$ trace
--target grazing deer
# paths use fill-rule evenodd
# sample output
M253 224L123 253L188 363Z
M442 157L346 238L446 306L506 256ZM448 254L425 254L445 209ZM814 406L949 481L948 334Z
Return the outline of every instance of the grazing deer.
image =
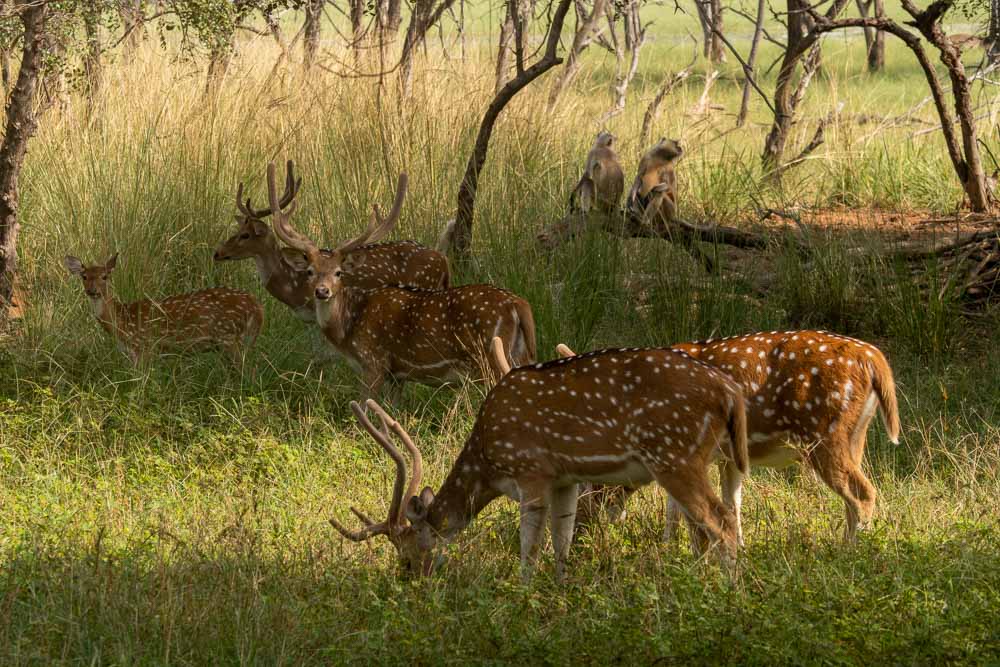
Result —
M534 320L530 304L508 291L489 285L471 285L432 291L400 286L374 288L358 283L356 277L371 258L355 253L355 249L387 235L398 220L406 190L407 176L401 173L394 203L388 217L383 219L377 205L367 231L328 254L322 253L311 240L294 230L288 222L295 208L294 202L284 211L279 205L274 184L274 166L268 166L268 186L276 234L291 247L284 256L296 269L307 271L314 294L316 318L328 341L360 372L367 391L374 396L388 378L394 381L397 391L407 379L432 384L458 380L471 375L484 375L483 360L489 365L488 346L495 335L507 342L514 363L532 363L536 355Z
M713 494L706 470L715 452L724 447L738 471L748 470L744 399L739 386L722 373L682 353L663 349L601 350L578 357L516 368L503 377L488 395L462 451L437 494L427 487L420 491L422 465L419 452L405 431L371 399L366 404L382 419L381 428L375 428L357 402L351 405L360 422L395 462L397 472L387 520L377 524L352 507L352 512L366 524L361 531L350 531L332 519L333 526L348 539L359 541L385 534L395 546L405 569L428 575L433 567L432 552L438 542L450 540L493 500L504 494L520 503L521 571L525 581L530 577L544 537L546 517L550 518L557 576L561 580L573 532L580 481L636 485L658 482L680 503L692 533L692 548L697 556L717 545L724 565L734 566L737 541L735 514ZM412 454L414 470L404 497L406 471L403 457L388 439L393 432Z
M315 323L316 317L309 277L284 261L279 243L271 228L263 219L272 214L272 207L260 209L254 208L249 198L243 199L244 184L240 182L236 196L238 232L217 246L214 256L215 262L253 258L265 289L280 301L291 308L300 319ZM448 287L449 271L446 256L411 240L360 245L350 253L357 266L354 278L358 286L405 285L430 289ZM300 189L301 179L294 179L294 164L290 159L286 166L285 190L277 204L282 210L291 204Z
M769 332L682 344L673 347L724 372L742 385L747 401L750 465L781 468L796 462L805 462L844 500L846 511L845 540L854 540L857 530L870 524L876 491L861 469L868 427L879 406L890 441L898 443L900 427L893 374L885 356L875 346L856 339L820 331ZM721 460L720 471L724 500L734 509L739 523L743 473ZM667 532L677 524L677 508L668 503ZM623 502L629 491L611 490L603 492L617 497L615 504ZM574 353L562 344L557 349L560 356L569 357Z
M80 277L97 319L103 328L116 339L120 347L135 364L149 352L170 349L189 351L217 347L223 348L238 365L244 350L252 346L261 329L264 315L261 306L250 293L227 288L211 288L154 301L145 298L125 305L112 296L109 279L118 259L116 253L104 264L86 266L76 257L66 256L63 263L70 273Z

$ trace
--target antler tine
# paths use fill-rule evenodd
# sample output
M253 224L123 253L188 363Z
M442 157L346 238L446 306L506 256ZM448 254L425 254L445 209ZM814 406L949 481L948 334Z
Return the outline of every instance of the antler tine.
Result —
M267 170L268 195L272 213L275 232L285 243L294 248L312 255L317 251L316 245L307 237L294 230L287 222L297 206L297 202L292 201L286 210L282 211L281 206L276 194L275 181L275 163L269 163Z
M365 541L376 535L383 534L388 534L388 527L384 522L380 524L374 524L357 531L351 530L345 527L334 518L330 518L328 521L337 531L347 539L357 542Z
M399 175L396 193L392 208L387 218L383 219L377 206L373 206L373 212L368 227L364 233L341 246L338 251L346 253L368 243L376 243L391 232L399 218L408 185L408 175L404 172Z
M497 369L499 369L504 376L509 373L511 369L510 363L508 362L503 342L499 337L494 337L491 342L491 349Z
M387 414L373 399L369 399L365 405L381 419L382 432L387 433L390 429L401 440L411 456L412 462L412 467L410 479L406 492L403 498L407 501L418 493L422 478L422 455L408 434L399 423ZM399 510L399 521L401 522L406 508L401 504Z
M258 217L251 207L249 198L247 198L246 203L243 202L244 183L241 181L238 185L236 196L236 206L241 213L248 217Z
M286 207L295 197L301 186L302 178L294 179L294 161L289 159L286 163L286 179L284 192L279 203L280 208Z
M564 344L559 343L556 347L556 351L558 355L562 358L566 358L570 357L577 356L574 351Z
M382 447L395 462L396 474L390 506L387 519L385 523L389 530L399 525L406 472L405 460L402 455L389 439L387 435L374 426L368 417L364 409L357 402L353 401L349 404L358 420L369 433ZM385 413L375 403L379 417L387 420L388 416L382 417ZM375 401L369 400L368 405L372 405Z

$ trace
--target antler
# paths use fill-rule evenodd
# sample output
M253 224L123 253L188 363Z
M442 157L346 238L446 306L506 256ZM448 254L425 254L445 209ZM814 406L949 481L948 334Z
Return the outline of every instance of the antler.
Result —
M496 368L500 370L503 375L505 375L509 373L511 369L510 363L508 362L503 342L499 336L494 336L491 342L491 350L494 357Z
M302 178L294 179L294 163L291 159L286 162L286 179L284 192L278 205L279 208L284 208L295 198L302 182ZM263 218L273 213L275 209L273 203L267 209L253 209L249 196L244 202L243 198L244 184L242 180L238 185L236 200L237 207L245 216L257 219Z
M397 222L400 214L408 183L408 175L404 172L399 175L395 198L388 217L383 219L379 207L375 205L366 231L357 237L343 244L337 251L345 253L369 243L374 243L380 240L390 233Z
M361 424L392 458L396 467L396 473L388 516L385 521L377 523L352 506L351 511L365 524L364 528L358 531L349 530L334 519L329 520L332 526L345 537L353 541L364 541L373 536L383 534L391 537L402 523L404 515L403 499L406 470L405 459L389 438L390 431L396 434L403 442L413 459L413 474L407 489L407 498L412 497L422 480L422 456L406 432L397 421L393 420L374 400L369 399L365 405L377 414L381 422L381 429L377 428L369 419L364 409L356 402L352 401L349 405Z
M566 345L561 343L556 346L556 351L558 355L562 358L566 358L576 356L576 353L572 350Z
M282 210L284 203L277 199L275 183L275 166L273 162L267 166L267 181L270 210L273 216L274 229L279 238L290 246L311 256L318 252L317 246L307 237L301 234L291 227L288 222L297 207L297 202L290 200L287 209Z

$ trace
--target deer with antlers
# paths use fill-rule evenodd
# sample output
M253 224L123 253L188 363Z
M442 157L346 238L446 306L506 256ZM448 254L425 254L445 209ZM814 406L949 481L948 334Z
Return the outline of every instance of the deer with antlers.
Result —
M358 278L372 258L354 251L387 235L399 219L407 185L407 175L400 174L395 200L385 219L376 205L367 231L326 255L311 240L291 227L289 220L297 205L293 202L283 210L277 197L273 164L268 167L268 188L275 231L280 239L291 247L284 251L285 260L308 275L315 300L315 317L329 343L360 372L367 391L374 396L389 379L397 391L409 380L432 384L455 381L471 376L481 377L498 372L490 366L488 346L495 335L507 342L511 363L532 363L536 355L534 320L530 304L509 291L489 285L472 285L433 290L410 287L371 287Z
M210 348L223 348L236 365L242 360L244 351L253 345L262 327L264 314L260 305L251 294L230 288L210 288L157 300L143 299L126 304L119 301L112 294L109 280L117 262L116 253L104 264L86 266L75 256L65 256L64 265L71 274L80 277L98 322L113 337L132 362L136 363L153 351L178 350L186 352Z
M775 331L681 344L672 347L725 372L742 386L747 402L750 466L781 467L804 461L845 503L846 518L844 538L851 542L859 531L871 522L876 491L861 468L869 425L879 407L890 441L898 444L900 427L893 372L881 351L869 343L829 332L806 330L781 332ZM743 473L722 459L720 471L724 500L735 510L741 542L743 529L739 523ZM599 492L619 510L632 490L606 488ZM666 531L671 532L678 522L677 503L669 502ZM563 358L573 357L573 351L561 344L556 350Z
M272 296L291 308L300 319L309 322L316 322L312 290L308 276L284 261L278 240L265 219L273 213L273 207L254 208L249 197L243 199L244 184L240 181L236 196L238 232L218 245L214 255L214 261L227 261L254 258L261 282ZM367 243L354 247L351 252L351 258L356 267L353 279L358 286L374 287L388 285L404 285L429 289L446 288L450 282L447 258L441 253L409 240L376 243L374 239ZM302 180L294 178L294 163L290 159L286 165L285 189L278 201L279 210L288 207L298 194ZM328 256L330 251L320 250Z
M405 431L372 400L366 403L381 419L381 428L376 428L358 403L351 403L358 420L395 462L396 477L387 520L377 523L351 507L366 527L352 532L333 519L331 524L348 539L360 541L385 534L397 549L403 568L428 575L434 566L433 551L439 542L450 540L493 500L504 494L520 503L521 575L528 580L540 552L546 519L550 519L557 577L562 578L576 514L579 482L593 482L641 485L656 481L678 500L691 529L693 550L700 555L716 547L725 566L735 565L737 536L734 512L714 496L706 470L716 450L725 451L738 471L748 470L744 399L739 386L719 371L680 352L662 349L602 350L581 356L517 368L503 376L484 401L470 436L437 495L429 487L420 491L422 465L419 451ZM393 432L403 443L413 459L413 474L407 486L405 460L389 438Z

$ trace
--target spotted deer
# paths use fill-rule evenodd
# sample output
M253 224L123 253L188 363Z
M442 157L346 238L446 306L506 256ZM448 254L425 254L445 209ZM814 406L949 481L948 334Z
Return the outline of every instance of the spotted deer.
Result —
M893 374L885 356L875 346L857 339L821 331L806 330L781 332L775 331L674 345L676 349L719 369L741 384L747 400L750 465L781 468L800 461L810 466L826 484L844 500L846 512L844 539L853 540L858 530L870 524L876 492L861 467L869 424L879 406L890 441L898 444L900 426ZM724 500L735 510L741 542L743 532L739 523L743 473L724 460L719 463ZM613 499L612 504L620 507L631 491L606 489L601 492ZM677 507L669 502L667 522L668 533L677 525ZM572 350L562 345L556 348L561 357L572 357Z
M236 197L238 232L219 244L214 254L214 261L228 261L254 258L260 280L270 294L292 309L298 318L310 323L316 321L312 290L308 276L292 267L283 259L280 245L266 218L272 214L272 207L258 209L253 206L250 198L243 198L244 186L242 182L238 185ZM364 244L353 248L351 255L357 266L354 277L357 286L406 285L421 288L434 289L447 287L449 283L448 259L441 253L409 240ZM286 179L284 191L277 205L284 210L295 199L303 181L294 177L294 163L290 159L286 165ZM320 250L325 254L330 254L329 250Z
M242 359L244 351L252 346L262 327L264 314L260 305L251 294L230 288L211 288L173 296L160 300L143 299L125 304L113 297L109 280L118 260L116 253L104 264L86 266L75 256L66 256L63 263L70 273L80 277L96 318L105 331L114 337L125 354L136 364L151 352L171 350L196 351L211 348L223 348L237 365Z
M399 217L407 185L406 174L400 176L394 203L386 219L376 206L368 230L326 255L310 240L288 224L296 203L283 210L279 205L274 184L274 166L268 168L268 186L276 235L289 246L284 255L292 265L308 274L315 299L315 317L329 343L359 371L369 395L376 395L388 379L392 381L396 392L409 380L433 384L498 374L490 365L488 347L493 336L499 336L507 343L513 363L531 363L537 357L533 314L529 303L510 292L490 285L471 285L434 290L405 287L370 287L356 278L371 259L353 250L389 234Z
M433 552L437 544L453 539L492 501L503 494L520 503L521 570L523 579L529 579L543 543L546 519L550 519L557 577L562 578L573 532L580 482L637 485L657 482L679 501L692 534L692 548L697 556L715 548L724 565L734 567L737 541L735 515L712 491L706 469L720 447L731 459L736 469L746 472L748 463L744 400L739 386L721 372L680 352L663 349L602 350L578 357L519 367L503 376L484 401L467 442L436 495L429 487L420 491L422 465L419 452L406 432L371 399L366 405L380 417L381 428L374 427L359 404L351 403L358 420L395 462L396 478L387 519L377 524L355 508L351 510L366 526L353 532L332 519L333 526L348 539L360 541L385 534L397 549L404 569L429 575L434 565ZM392 432L404 443L414 461L413 474L407 486L405 460L389 439Z

